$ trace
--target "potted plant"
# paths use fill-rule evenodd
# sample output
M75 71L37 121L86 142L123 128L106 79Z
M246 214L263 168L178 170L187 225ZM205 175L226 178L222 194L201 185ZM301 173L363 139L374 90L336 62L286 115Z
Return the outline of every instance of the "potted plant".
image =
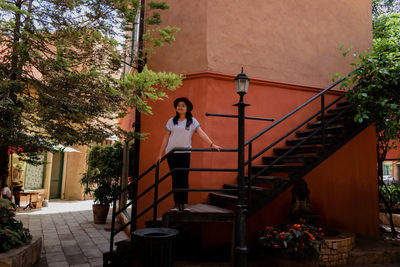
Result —
M103 146L97 145L93 146L90 151L87 162L88 168L81 178L81 184L85 186L85 193L93 196L94 198L93 210L94 222L96 224L104 224L106 221L109 209L109 204L111 203L113 196L120 190L119 183L122 172L122 145L119 141L111 145Z
M324 236L323 229L319 228L307 223L304 219L302 219L292 224L282 225L278 227L272 227L270 226L266 227L259 238L259 242L266 250L266 254L270 255L276 261L275 265L278 266L280 265L285 266L291 264L290 266L317 266L321 246L324 241L323 236ZM297 262L295 263L288 263L288 261Z

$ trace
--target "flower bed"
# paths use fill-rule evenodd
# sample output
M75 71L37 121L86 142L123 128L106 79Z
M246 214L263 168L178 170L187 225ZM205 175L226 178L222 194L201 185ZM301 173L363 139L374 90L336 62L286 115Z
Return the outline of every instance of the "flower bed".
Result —
M322 228L318 228L308 223L304 220L300 218L299 222L288 225L282 225L279 227L266 227L262 235L259 239L260 244L265 247L270 254L283 254L285 258L287 257L300 262L304 262L313 259L318 259L321 246L324 241L323 237L324 235Z

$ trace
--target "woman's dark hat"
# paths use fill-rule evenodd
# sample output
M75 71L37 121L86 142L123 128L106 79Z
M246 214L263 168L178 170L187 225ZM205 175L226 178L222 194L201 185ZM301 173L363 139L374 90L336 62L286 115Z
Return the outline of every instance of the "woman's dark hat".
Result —
M186 105L188 109L188 111L192 111L193 109L193 105L189 99L185 97L180 97L175 99L173 104L175 108L176 108L179 102L184 102Z

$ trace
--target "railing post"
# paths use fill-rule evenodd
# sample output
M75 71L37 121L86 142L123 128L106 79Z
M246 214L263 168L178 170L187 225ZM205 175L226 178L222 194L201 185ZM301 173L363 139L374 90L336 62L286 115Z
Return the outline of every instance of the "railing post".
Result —
M153 216L153 223L155 223L157 219L157 208L158 194L159 176L159 162L156 163L155 177L155 181L154 196Z
M246 223L247 207L245 197L244 167L244 159L245 127L245 108L249 104L245 104L243 100L244 93L240 93L240 101L234 106L238 106L238 202L236 214L235 233L235 267L243 267L247 266L247 257L248 249L246 243Z
M322 146L324 152L325 150L325 144L326 140L325 129L325 98L323 93L321 96L321 124L322 130L321 128L322 134Z
M251 196L251 187L253 183L252 178L252 142L250 142L248 146L248 206L250 206Z
M113 199L112 216L111 228L110 245L110 251L112 254L113 250L114 240L115 224L115 220L116 206L116 198Z

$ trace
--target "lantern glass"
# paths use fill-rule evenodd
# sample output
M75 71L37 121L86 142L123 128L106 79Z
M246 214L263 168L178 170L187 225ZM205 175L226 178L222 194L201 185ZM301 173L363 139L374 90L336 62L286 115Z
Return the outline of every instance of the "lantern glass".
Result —
M235 80L236 90L238 94L246 94L248 90L249 84L250 79L247 76L243 71L243 66L242 69L241 73L236 76Z
M242 93L246 94L248 90L249 84L249 79L236 79L235 82L236 86L236 90L238 94Z

